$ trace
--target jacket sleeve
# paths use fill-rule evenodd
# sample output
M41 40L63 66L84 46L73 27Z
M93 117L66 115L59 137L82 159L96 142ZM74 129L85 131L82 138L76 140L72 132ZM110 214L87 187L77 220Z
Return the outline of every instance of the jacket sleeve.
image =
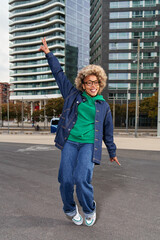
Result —
M55 78L61 93L64 99L67 97L72 90L75 90L75 88L72 84L67 78L64 73L58 60L53 54L52 52L48 52L50 53L46 54L46 59L47 57L48 63L49 65L53 75Z
M103 133L103 140L107 148L110 158L115 157L116 155L116 146L113 139L113 125L111 112L110 108L108 108L105 118L104 122Z

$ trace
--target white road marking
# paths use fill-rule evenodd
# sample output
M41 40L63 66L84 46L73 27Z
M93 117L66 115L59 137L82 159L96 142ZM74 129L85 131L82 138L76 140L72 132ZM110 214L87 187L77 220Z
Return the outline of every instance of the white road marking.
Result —
M22 152L37 151L51 151L55 150L55 147L51 146L33 146L26 148L22 149L18 149L17 152Z
M141 179L135 177L124 175L118 174L114 174L117 176L124 177L125 178L129 178L139 180Z

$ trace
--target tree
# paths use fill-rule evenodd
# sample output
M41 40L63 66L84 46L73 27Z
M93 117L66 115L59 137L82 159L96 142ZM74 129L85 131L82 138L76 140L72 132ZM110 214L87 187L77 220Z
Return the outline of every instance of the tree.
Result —
M19 127L19 124L22 120L22 102L18 101L14 104L14 108L16 115L16 119ZM28 113L28 108L26 103L23 103L23 113L24 115L23 116L24 118L27 117Z
M41 110L35 110L32 115L32 119L33 117L34 121L39 122L41 120L41 116L45 117L44 116L44 112L43 109Z
M48 102L45 106L46 115L51 117L52 116L59 117L62 112L63 107L64 103L64 102L63 98L53 98L55 99L50 99Z
M140 113L144 116L145 116L149 119L151 120L151 126L153 126L157 117L158 109L158 92L156 92L152 97L146 98L141 101L140 106Z
M14 105L11 101L9 104L9 119L13 119L16 117L15 108L14 110ZM8 108L7 103L3 104L2 105L2 120L7 120L8 116L7 113L8 115L7 108Z

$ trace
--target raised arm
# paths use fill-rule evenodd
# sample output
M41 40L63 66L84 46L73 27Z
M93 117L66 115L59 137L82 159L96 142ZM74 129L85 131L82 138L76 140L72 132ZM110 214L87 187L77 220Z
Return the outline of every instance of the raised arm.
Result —
M49 49L45 38L43 38L42 41L43 45L40 46L39 51L43 51L46 55L47 60L53 75L55 78L60 90L62 95L64 99L72 92L70 91L74 91L76 90L74 86L72 84L67 78L64 73L58 60Z

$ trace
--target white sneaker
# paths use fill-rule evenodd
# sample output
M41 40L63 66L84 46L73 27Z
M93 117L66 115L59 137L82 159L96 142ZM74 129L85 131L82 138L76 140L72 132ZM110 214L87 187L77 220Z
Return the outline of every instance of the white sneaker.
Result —
M90 217L85 217L85 225L87 226L91 226L95 223L96 219L96 212L94 212L94 214Z
M76 225L82 225L83 221L83 219L81 215L79 214L77 204L76 207L76 213L77 211L76 215L72 218L72 220Z
M91 226L95 223L96 219L96 201L95 204L95 210L92 216L90 217L85 217L85 225L87 226Z

